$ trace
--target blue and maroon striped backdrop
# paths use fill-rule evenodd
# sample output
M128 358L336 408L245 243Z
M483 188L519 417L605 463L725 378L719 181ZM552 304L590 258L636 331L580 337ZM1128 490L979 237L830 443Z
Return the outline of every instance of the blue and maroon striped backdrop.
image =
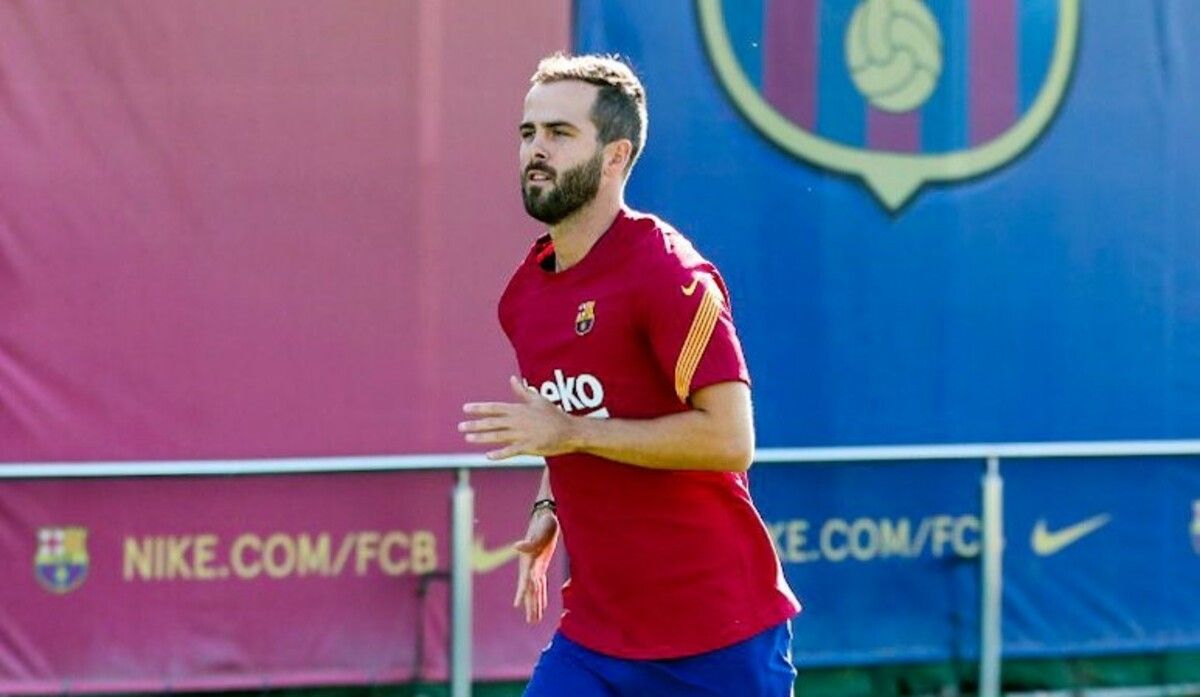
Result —
M943 73L933 93L919 110L896 115L872 106L858 93L845 69L844 32L858 0L797 1L793 0L756 0L723 3L724 14L738 61L755 86L779 112L807 130L848 145L888 151L933 153L953 151L987 142L1009 127L1030 106L1048 70L1058 16L1058 0L1015 0L1011 2L966 2L962 0L929 0L926 4L941 30Z

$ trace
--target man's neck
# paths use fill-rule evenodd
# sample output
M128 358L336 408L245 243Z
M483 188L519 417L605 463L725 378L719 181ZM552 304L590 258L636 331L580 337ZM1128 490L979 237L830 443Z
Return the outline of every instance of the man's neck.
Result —
M599 192L596 198L567 218L550 228L549 232L554 244L554 252L556 263L556 271L563 271L578 263L611 226L623 204L623 198L620 194L605 196Z

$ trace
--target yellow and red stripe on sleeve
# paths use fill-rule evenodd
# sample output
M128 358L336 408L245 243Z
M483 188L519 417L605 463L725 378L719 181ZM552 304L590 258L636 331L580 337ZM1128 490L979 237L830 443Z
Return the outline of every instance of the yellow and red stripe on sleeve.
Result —
M677 360L675 370L675 389L680 400L685 402L689 395L691 383L697 368L711 338L723 307L723 299L709 277L698 280L703 292L691 325Z

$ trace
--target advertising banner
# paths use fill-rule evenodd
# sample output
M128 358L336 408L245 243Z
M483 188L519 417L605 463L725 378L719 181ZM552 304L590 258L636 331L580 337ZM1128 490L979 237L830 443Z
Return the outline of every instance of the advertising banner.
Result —
M316 0L304 2L125 1L98 3L4 3L0 13L0 463L259 458L458 452L463 446L455 427L463 401L504 397L513 361L495 319L496 301L509 272L536 233L522 210L516 184L516 125L529 74L540 57L569 44L568 5L525 0L484 8L472 3ZM0 491L0 693L180 689L446 678L449 473L3 482ZM551 627L526 628L510 606L515 576L511 543L522 533L537 480L531 472L479 475L475 658L479 678L525 676Z
M151 691L316 684L340 684L447 680L451 472L173 479L145 478L108 481L0 482L0 669L0 693L13 694L142 690ZM514 542L522 537L540 472L530 469L476 472L476 537L471 560L475 573L474 675L483 680L527 677L562 608L554 592L545 622L526 627L523 614L511 607L516 577ZM551 588L563 583L563 564L552 568Z
M805 608L794 624L794 649L797 665L838 665L906 660L940 660L978 655L979 619L979 559L982 549L979 487L981 468L972 462L953 462L813 465L756 465L751 472L752 493L776 542L785 574Z
M794 647L798 665L811 665L976 659L979 651L981 522L980 511L981 462L949 462L816 465L759 465L753 472L753 492L774 537L787 577L807 608L796 622ZM1200 607L1190 592L1200 581L1200 460L1160 458L1156 459L1005 460L1000 468L1004 478L1003 653L1005 657L1035 657L1200 648Z

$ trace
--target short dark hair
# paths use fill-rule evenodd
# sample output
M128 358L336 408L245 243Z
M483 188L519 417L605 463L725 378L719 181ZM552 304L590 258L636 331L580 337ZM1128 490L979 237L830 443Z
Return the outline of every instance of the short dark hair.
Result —
M633 144L626 174L631 169L645 146L648 121L645 89L631 67L618 56L594 54L572 56L559 52L542 59L530 81L535 85L575 79L600 87L590 115L598 131L598 140L603 145L626 138Z

